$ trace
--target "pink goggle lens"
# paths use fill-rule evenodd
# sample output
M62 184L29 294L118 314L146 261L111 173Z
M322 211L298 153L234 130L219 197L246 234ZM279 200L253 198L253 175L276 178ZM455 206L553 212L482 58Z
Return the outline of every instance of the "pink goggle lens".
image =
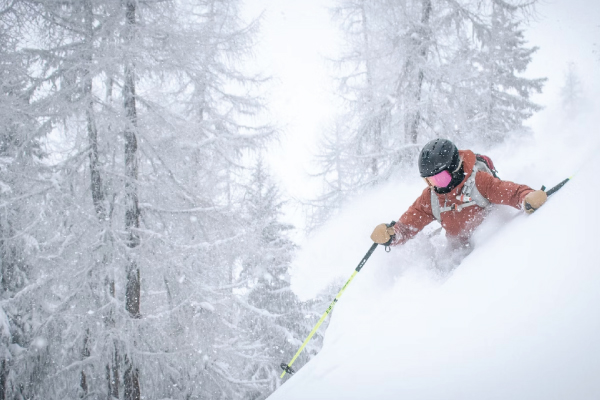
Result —
M452 179L452 177L450 173L446 170L443 171L433 176L425 178L431 183L431 184L437 187L443 188L448 186Z

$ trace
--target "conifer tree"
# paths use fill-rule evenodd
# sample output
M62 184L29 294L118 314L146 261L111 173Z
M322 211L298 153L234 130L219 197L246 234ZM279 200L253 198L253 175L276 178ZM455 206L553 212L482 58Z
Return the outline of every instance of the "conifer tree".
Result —
M563 109L568 117L573 117L577 115L578 109L581 105L583 97L583 91L581 81L577 73L575 64L571 62L568 65L564 75L564 83L560 90L561 104Z
M228 245L237 239L221 227L235 225L232 207L239 199L229 197L227 188L237 185L232 170L240 169L242 152L257 148L274 133L271 127L250 122L263 106L248 90L262 79L241 74L235 62L249 52L256 25L242 25L235 0L211 0L199 2L171 1L13 1L14 13L0 14L3 24L13 15L24 24L10 53L27 61L22 67L22 85L15 89L30 102L32 124L23 132L51 132L43 141L52 152L47 163L47 189L39 199L38 215L41 221L30 241L35 251L32 276L37 280L19 297L21 304L31 305L31 320L23 321L22 352L13 356L5 387L7 397L60 399L92 397L138 399L144 396L194 398L245 398L255 382L235 380L225 366L241 362L225 343L231 336L233 309L229 271L237 249ZM39 173L31 172L27 179L40 180Z
M283 201L275 184L268 174L262 160L258 160L252 171L252 176L247 185L242 223L251 227L246 233L243 244L245 252L241 260L239 281L246 282L245 288L236 294L243 313L239 327L245 334L239 347L246 355L248 360L247 370L256 379L262 380L268 389L266 393L273 391L279 386L281 370L279 365L290 360L312 328L313 320L309 309L312 303L302 303L291 290L289 271L295 247L289 236L292 225L281 222ZM307 361L321 347L318 338L310 343L298 361L298 366Z
M475 102L468 110L469 117L464 128L466 136L482 138L486 142L497 143L523 127L523 122L542 108L530 100L531 93L541 92L545 78L531 79L520 76L526 69L538 47L527 48L524 33L519 15L521 6L515 6L503 1L492 1L490 20L487 32L480 37L481 42L474 45L480 46L473 60L477 75L472 82L466 82L466 94L470 93Z
M322 184L322 194L316 198L309 201L308 225L309 229L316 227L329 218L344 202L355 186L355 181L360 181L360 177L355 174L356 169L350 157L350 152L348 148L351 142L347 133L352 130L341 121L336 121L334 127L322 136L319 147L320 153L316 155L317 164L320 171L312 176L320 179Z
M422 144L435 137L445 137L463 144L478 142L496 143L522 128L523 122L540 108L529 99L532 93L541 91L545 79L527 79L520 75L527 67L536 48L526 46L522 25L528 12L535 2L488 0L481 2L459 2L443 0L371 1L340 0L333 12L346 37L346 48L338 60L340 67L340 91L347 101L341 116L345 128L343 145L334 150L326 149L318 156L323 166L318 175L329 181L335 176L332 166L342 159L346 173L346 195L351 195L371 185L385 181L399 170L413 164ZM326 203L321 200L331 198L338 189L327 186L315 203L328 207L339 205L341 201Z
M36 232L46 224L44 220L45 196L52 190L51 171L45 164L46 155L39 141L48 131L48 126L36 120L35 111L31 104L31 94L27 92L27 70L30 60L18 52L19 40L23 32L23 22L17 18L13 3L0 10L4 23L0 25L0 202L1 206L0 217L0 298L2 302L0 309L0 399L11 398L11 379L21 368L16 362L30 343L29 333L35 321L35 305L31 303L28 294L37 289L40 276L35 269L36 255L42 242ZM29 385L35 384L37 377L31 376ZM24 387L21 393L29 393L29 387Z

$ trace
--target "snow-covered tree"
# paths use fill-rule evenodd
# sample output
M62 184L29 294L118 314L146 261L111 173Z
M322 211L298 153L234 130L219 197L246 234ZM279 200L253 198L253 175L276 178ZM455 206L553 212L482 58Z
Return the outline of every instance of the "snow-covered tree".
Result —
M233 310L230 273L237 249L231 246L237 236L222 228L236 223L233 205L240 201L231 193L244 151L259 147L273 132L272 128L252 122L263 105L249 91L262 80L241 74L235 63L250 51L255 25L245 26L240 22L236 1L221 0L199 1L39 1L17 0L0 17L5 27L14 19L22 24L9 53L28 63L11 65L23 68L19 85L13 100L25 99L33 123L25 128L21 121L14 125L28 134L52 132L41 140L50 153L44 164L45 175L20 171L30 181L47 184L37 196L39 225L27 240L35 255L31 282L6 304L26 305L19 351L13 355L4 393L8 397L61 399L82 397L140 399L143 391L159 398L245 398L252 381L233 380L225 365L235 366L239 361L226 342L231 336Z
M561 104L563 109L568 117L574 117L577 113L583 99L583 90L581 81L578 74L575 64L571 62L568 65L564 75L564 83L560 90Z
M309 229L316 227L329 218L343 203L355 188L360 179L356 172L356 167L353 161L361 161L351 158L351 153L348 148L351 142L348 133L350 129L339 119L333 128L322 136L318 147L320 151L316 156L316 161L320 172L315 174L313 178L320 178L322 185L322 194L305 205L308 209L308 224Z
M467 138L476 138L491 143L500 142L509 135L523 128L523 122L542 108L530 100L531 93L541 93L545 78L531 79L518 75L524 73L538 47L527 47L522 26L521 8L531 6L518 6L502 1L493 0L491 5L490 22L474 44L476 48L470 61L475 68L472 81L458 86L464 98L471 100L462 104L462 109L466 111L467 118L458 127Z
M247 185L244 203L244 213L239 223L250 226L243 240L244 253L241 257L238 281L245 283L234 295L240 307L240 321L239 325L241 340L237 347L245 356L247 360L245 368L250 376L262 382L268 389L265 393L275 390L280 384L279 376L282 371L279 366L283 362L288 362L299 348L315 322L310 307L313 302L301 303L290 287L289 270L295 247L289 236L289 232L293 229L292 225L281 222L283 201L277 187L268 174L263 162L259 159L252 171L252 176ZM301 365L317 352L321 341L317 338L306 347L297 364ZM258 396L262 390L257 390Z
M350 194L387 179L415 159L422 144L435 137L446 137L462 143L477 141L498 141L522 127L522 122L540 108L529 99L531 93L540 90L545 79L527 79L518 75L527 67L536 48L527 48L521 26L533 2L489 0L481 2L437 0L379 0L375 1L353 0L340 0L333 13L345 35L346 47L338 60L340 91L347 104L340 117L344 132L328 138L343 137L344 145L326 149L318 156L322 164L319 174L326 182L333 182L338 171L345 170L346 193ZM320 199L333 197L340 188L326 187ZM341 160L345 165L338 167Z
M414 143L410 138L419 123L415 120L420 118L414 110L404 107L407 98L420 97L420 88L407 88L414 83L413 75L419 75L419 62L424 61L422 54L425 50L415 43L418 34L423 31L425 25L419 25L418 33L407 25L403 36L391 28L409 15L418 14L414 9L400 9L392 2L371 2L361 0L357 1L342 1L334 11L334 18L339 21L347 37L347 45L338 63L342 75L340 79L340 92L346 101L347 111L341 116L346 144L346 162L350 163L360 185L371 185L389 176L391 167L405 156L406 143ZM412 121L406 124L411 127L407 131L400 124L408 119ZM405 34L411 38L407 43Z
M28 334L32 325L36 323L35 312L36 305L32 304L30 295L39 285L39 277L35 272L36 253L40 245L36 233L45 223L45 197L52 188L49 169L44 164L45 155L39 140L47 132L48 126L35 118L35 110L31 104L31 93L27 92L27 78L28 58L17 51L24 23L17 16L12 4L3 4L0 28L0 201L2 205L0 215L0 399L9 398L11 378L19 371L16 361L29 343ZM36 383L36 377L30 376L30 385ZM26 387L22 392L28 392Z

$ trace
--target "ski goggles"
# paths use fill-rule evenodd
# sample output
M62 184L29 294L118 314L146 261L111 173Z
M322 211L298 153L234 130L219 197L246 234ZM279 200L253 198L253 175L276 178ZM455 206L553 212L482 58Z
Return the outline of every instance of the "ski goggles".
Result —
M452 176L449 171L445 170L433 176L425 178L429 184L440 188L443 188L448 186L452 180Z

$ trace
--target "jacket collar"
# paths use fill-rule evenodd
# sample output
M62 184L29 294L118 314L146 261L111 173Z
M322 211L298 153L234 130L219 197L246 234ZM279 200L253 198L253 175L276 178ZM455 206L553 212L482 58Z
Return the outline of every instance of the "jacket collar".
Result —
M455 187L452 191L447 194L451 195L455 195L461 193L463 187L465 182L469 178L473 171L476 161L476 157L475 153L470 150L459 150L459 155L461 159L463 164L464 172L465 176L462 182Z
M468 178L472 172L474 168L476 161L476 157L475 153L470 150L459 150L459 155L463 161L464 172L465 174L465 178Z

